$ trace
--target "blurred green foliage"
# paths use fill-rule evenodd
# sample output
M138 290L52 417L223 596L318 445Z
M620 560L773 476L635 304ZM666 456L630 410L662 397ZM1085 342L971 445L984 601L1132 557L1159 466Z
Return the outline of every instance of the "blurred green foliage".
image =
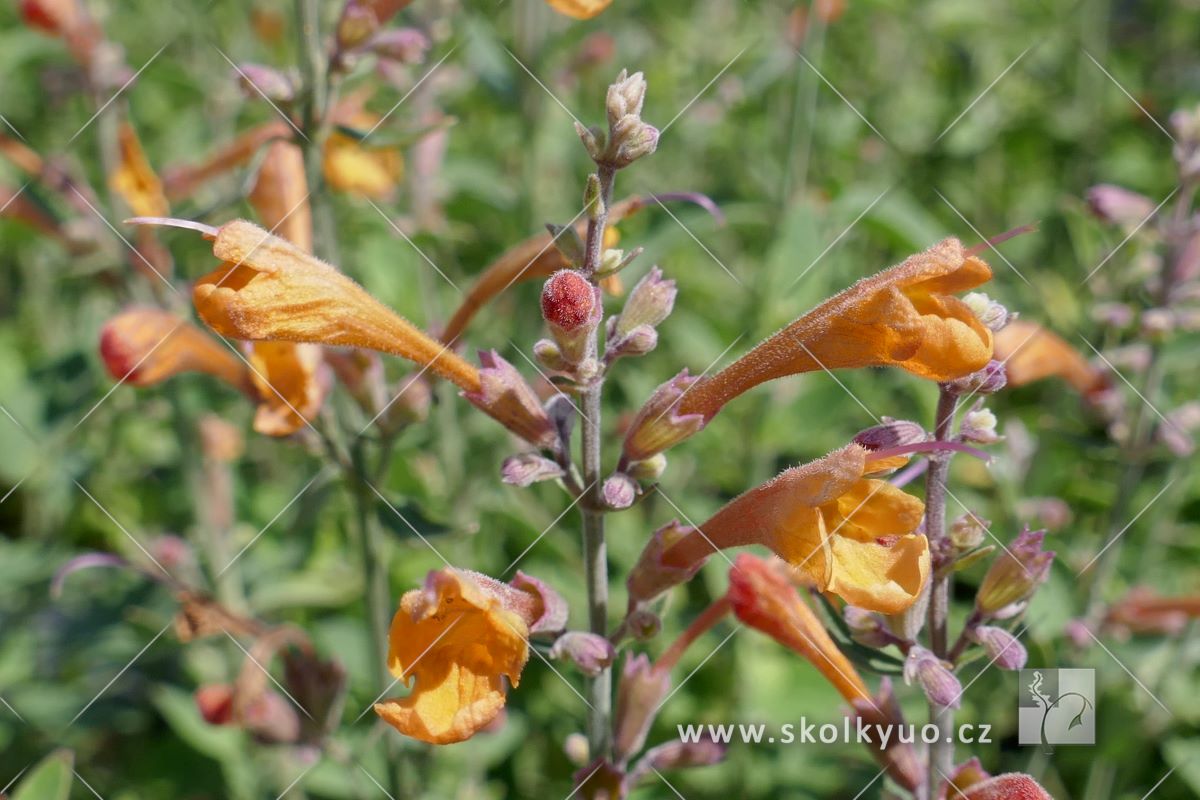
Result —
M1142 254L1137 240L1117 251L1091 283L1080 282L1124 237L1088 218L1082 196L1090 184L1116 182L1161 200L1174 188L1170 139L1151 121L1200 99L1197 3L851 1L837 22L800 27L793 3L620 2L587 24L556 16L539 0L467 3L419 0L402 16L432 34L436 45L410 81L439 65L411 98L366 72L354 81L382 85L370 102L398 136L421 129L421 111L437 107L455 119L436 186L443 217L404 242L367 202L336 197L343 268L411 320L432 327L448 317L471 278L510 244L577 214L587 162L571 121L599 122L604 87L621 66L644 70L650 83L645 119L665 128L658 153L619 177L617 194L690 190L713 196L728 219L723 226L693 207L649 208L620 226L624 246L645 246L635 274L656 262L680 285L680 298L652 356L623 364L609 384L608 425L684 365L696 373L724 363L831 293L950 234L971 242L1035 221L1040 230L1002 245L989 293L1082 346L1081 333L1102 348L1119 340L1088 316ZM164 288L134 273L124 244L80 258L17 223L0 221L0 497L0 786L59 746L73 750L75 772L105 798L275 797L295 781L291 796L376 797L386 758L371 703L362 579L348 526L349 498L314 448L249 433L250 407L235 393L195 375L152 389L115 388L95 353L102 322L130 302L154 303ZM1100 692L1097 746L1044 753L1016 746L1016 675L970 665L961 720L992 723L995 742L976 751L989 771L1029 770L1060 798L1140 797L1172 770L1152 796L1164 800L1200 794L1200 637L1137 638L1079 650L1063 640L1063 624L1083 611L1075 574L1099 549L1123 464L1102 428L1061 384L1043 383L995 398L1002 430L1019 426L1033 451L1026 470L957 465L951 516L975 508L1006 541L1021 527L1020 498L1062 497L1074 519L1051 536L1061 560L1028 614L1030 664L1096 667ZM47 588L54 571L76 553L101 549L139 560L138 546L174 531L204 554L194 421L210 410L247 431L247 451L234 470L239 548L267 528L236 566L251 611L267 620L297 624L349 671L350 693L334 756L310 765L285 749L253 746L243 732L203 724L190 695L199 684L232 680L243 654L225 637L181 645L168 628L176 603L166 590L123 572L99 570L74 574L57 600ZM515 443L442 386L429 422L404 432L381 489L452 563L495 575L515 560L565 593L582 625L578 520L554 485L521 490L498 483L498 465ZM701 434L674 451L659 494L611 519L610 556L617 579L629 569L651 530L677 516L699 521L730 497L790 465L825 453L884 415L930 420L935 389L899 372L863 371L780 380L736 401ZM276 42L257 36L246 3L101 2L88 3L139 74L121 96L157 168L193 162L273 111L238 94L227 61L295 64L290 3L253 2L286 26ZM499 731L438 751L402 740L406 790L423 797L565 797L572 783L562 741L584 722L577 674L558 675L533 658ZM757 633L733 630L726 622L689 652L676 680L693 672L663 711L650 742L672 739L677 722L837 720L840 701L814 670ZM0 10L0 113L39 153L59 155L102 188L93 100L83 96L60 42L26 29L9 6ZM854 747L734 747L723 766L669 776L683 798L853 797L877 772ZM1111 598L1137 582L1167 593L1194 590L1200 578L1199 486L1188 466L1155 462L1130 503L1139 510L1174 476L1166 493L1129 529ZM522 285L491 304L468 333L469 347L494 347L520 368L541 328L534 285ZM381 501L393 597L443 563ZM657 653L726 583L721 563L672 596ZM219 222L245 213L242 172L177 205L176 214ZM1197 394L1193 339L1167 351L1167 399ZM211 257L193 235L166 231L181 283L211 269ZM956 614L966 614L980 566L958 581ZM380 208L396 218L411 213L409 189ZM63 216L72 212L39 186L29 189ZM0 182L21 186L21 176L0 161ZM665 785L648 785L638 797L674 796Z

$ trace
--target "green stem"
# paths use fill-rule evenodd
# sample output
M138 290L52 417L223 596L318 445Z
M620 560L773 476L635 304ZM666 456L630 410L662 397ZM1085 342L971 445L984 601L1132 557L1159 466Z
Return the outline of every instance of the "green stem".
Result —
M338 263L337 235L328 194L324 191L323 158L325 144L332 129L331 102L337 93L338 81L329 71L329 54L322 45L321 30L321 0L295 0L298 41L303 81L302 132L301 145L303 152L314 230L314 254L332 263Z
M946 487L952 452L939 452L930 455L926 476L925 527L933 558L933 582L928 612L929 648L937 656L945 660L949 654L948 641L949 598L953 571L946 570L941 576L940 554L945 550L946 528ZM950 774L953 767L954 747L952 738L954 718L954 710L929 702L929 721L939 729L937 741L930 745L929 752L928 776L925 788L926 797L932 800L936 795L936 789ZM957 403L957 397L941 386L936 413L934 434L938 441L950 440Z
M608 569L606 551L601 450L601 422L603 374L589 381L581 394L582 466L585 495L581 503L585 580L587 592L589 629L593 633L606 637L608 625ZM588 732L591 758L611 758L612 673L607 668L589 681L587 695L590 706ZM603 206L589 220L583 271L593 282L603 254L603 241L615 176L615 169L601 164L598 171ZM588 354L595 359L599 356L599 330L593 333Z

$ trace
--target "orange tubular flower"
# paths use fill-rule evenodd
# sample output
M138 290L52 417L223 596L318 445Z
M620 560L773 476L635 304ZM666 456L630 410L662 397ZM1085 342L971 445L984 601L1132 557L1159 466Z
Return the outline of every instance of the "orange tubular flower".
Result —
M735 614L740 621L767 634L810 661L845 699L853 704L859 701L873 701L870 692L855 668L832 640L812 609L803 601L787 574L788 566L777 560L765 560L748 553L739 555L729 574L730 583L728 593Z
M392 623L389 640L388 667L394 676L414 688L408 696L376 703L375 712L403 734L434 744L449 744L470 738L496 718L505 705L505 678L516 687L528 657L528 636L539 631L542 620L559 612L553 608L560 598L542 584L524 577L508 585L477 573L449 568L429 573L423 588L406 592Z
M131 385L142 387L154 385L182 372L203 372L219 378L244 392L250 389L248 370L235 354L194 325L168 312L151 308L131 308L108 321L101 330L99 349L108 370L113 377Z
M205 161L197 165L172 168L165 172L164 185L167 196L174 199L188 196L204 183L231 170L250 159L261 147L276 139L287 139L293 134L293 130L286 121L277 119L243 132Z
M335 131L329 136L323 152L323 173L330 186L336 190L376 199L387 199L403 176L403 159L399 151L389 148L373 148L347 134ZM346 125L365 132L370 130L380 121L378 116L366 111L358 111L345 120Z
M590 19L600 14L611 4L612 0L547 0L548 4L556 11L572 18L583 20Z
M269 146L248 199L263 225L307 252L312 252L312 217L302 152L299 146L285 141L275 141Z
M1065 380L1077 391L1086 396L1107 388L1109 384L1108 375L1095 367L1077 350L1056 334L1033 322L1017 319L996 334L995 357L1005 363L1008 387L1017 387L1049 377L1059 377Z
M945 382L982 369L993 355L992 334L956 294L978 286L991 278L991 269L984 261L968 253L957 239L950 238L872 277L864 279L796 320L717 374L697 382L679 400L676 413L681 419L709 422L729 400L770 379L817 370L895 365L923 378Z
M863 476L895 466L895 459L875 460L869 451L854 443L817 460L788 470L768 482L737 497L697 529L674 522L656 532L627 580L631 605L645 601L690 578L716 549L755 544L766 546L795 567L820 590L832 592L854 606L889 614L901 612L916 601L929 577L930 557L926 536L915 533L924 513L924 503L884 481Z
M235 220L217 229L212 250L223 266L197 280L192 296L201 319L220 334L247 340L278 340L365 348L390 353L415 361L468 392L480 392L480 371L385 306L345 274L245 220Z

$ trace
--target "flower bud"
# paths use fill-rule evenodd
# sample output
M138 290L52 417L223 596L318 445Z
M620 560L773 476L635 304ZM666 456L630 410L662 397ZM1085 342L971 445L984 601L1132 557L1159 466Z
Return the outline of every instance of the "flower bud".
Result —
M604 503L611 509L624 509L630 507L635 500L639 489L637 482L627 474L620 472L616 472L606 479L602 491Z
M614 129L613 139L605 156L607 162L618 169L626 167L635 161L656 151L660 133L657 128L637 120Z
M476 391L465 391L462 396L494 418L514 433L532 444L542 448L552 448L558 442L558 434L533 390L512 365L493 350L479 352L481 367L479 374L480 389Z
M542 312L563 358L568 364L577 365L586 357L591 335L598 325L602 314L602 304L598 289L577 271L565 269L557 272L546 281L541 297Z
M567 736L564 741L563 748L565 754L570 762L576 766L581 766L587 763L589 758L589 744L586 735L579 732L573 732Z
M843 618L851 632L851 637L858 643L867 647L881 648L893 643L894 639L886 629L885 622L881 615L853 606L846 606L843 611Z
M974 641L982 645L987 653L990 660L999 668L1009 670L1020 670L1025 666L1027 659L1027 650L1015 636L1003 628L992 626L978 626L973 630L971 637Z
M593 127L586 127L576 121L575 126L576 131L589 155L594 161L598 161L604 156L605 142L605 138L604 134L600 129Z
M955 395L990 394L1002 390L1006 385L1007 381L1005 364L1000 361L993 359L982 369L943 385Z
M380 27L381 22L369 3L361 0L348 0L342 11L336 26L336 38L337 46L340 51L354 50L365 43Z
M610 320L608 333L610 340L619 340L629 335L636 329L642 326L656 327L668 317L672 310L677 294L676 281L664 279L661 271L656 265L634 286L620 314Z
M560 349L556 343L548 339L540 339L533 345L533 355L539 365L551 371L561 372L570 370L571 366L564 358Z
M664 454L660 453L646 460L635 462L627 468L626 473L636 480L650 482L658 480L665 470L668 461Z
M1170 309L1162 308L1153 308L1142 312L1139 321L1139 325L1142 335L1152 339L1160 339L1174 330L1176 326L1174 313Z
M1053 800L1052 796L1029 775L1021 773L1006 773L959 789L948 794L961 800Z
M928 433L919 423L907 420L900 420L888 417L882 417L884 423L859 432L852 441L872 451L927 441L930 437Z
M980 587L976 597L976 609L986 616L1004 616L1010 608L1027 600L1047 578L1055 553L1042 550L1045 531L1032 531L1025 529L1009 548L999 554L993 562Z
M929 650L919 645L910 648L903 670L905 682L910 686L915 681L919 683L927 697L931 702L944 707L958 708L962 691L961 684L946 664Z
M226 725L233 721L233 691L232 686L225 684L210 684L199 687L194 694L194 699L198 710L201 716L209 725Z
M630 772L627 781L628 786L633 787L643 778L656 772L714 765L724 760L728 746L706 736L697 741L685 742L680 740L670 741L653 747L641 758Z
M566 475L563 469L558 463L534 453L522 453L505 458L501 468L501 477L503 482L515 486L526 487L538 482L557 479Z
M370 40L370 48L377 56L403 64L416 64L422 62L430 45L428 37L422 32L413 28L385 29Z
M632 462L644 460L664 451L694 434L703 427L706 418L701 414L679 414L677 410L679 401L683 395L697 380L685 369L677 375L660 386L638 412L625 437L622 453L627 461Z
M662 627L662 621L658 615L646 608L640 607L628 614L627 625L630 634L638 641L647 641L658 635Z
M986 535L988 523L972 512L968 512L957 518L950 526L949 535L950 540L954 547L960 551L966 551L974 549L982 544Z
M1071 522L1073 515L1070 507L1064 499L1057 497L1033 497L1020 500L1017 504L1017 517L1024 519L1034 519L1043 527L1051 531L1056 531L1063 528Z
M986 327L995 332L1001 330L1009 321L1010 313L1004 305L990 298L985 292L970 292L963 296L963 300Z
M1000 441L1002 437L997 434L996 430L997 420L993 412L985 408L979 408L968 412L964 415L960 431L964 440L984 444L990 444Z
M236 69L239 85L246 97L253 100L262 97L273 103L287 103L295 98L295 88L290 80L282 72L264 65L249 63L240 65Z
M1102 221L1127 227L1134 227L1139 225L1154 211L1155 205L1151 199L1135 192L1110 184L1101 184L1090 188L1087 192L1087 201L1093 213Z
M658 338L657 331L648 325L643 325L634 329L626 336L614 342L610 343L606 351L606 358L610 360L627 356L634 357L644 355L654 350L657 344Z
M1111 302L1098 304L1092 308L1091 316L1097 322L1115 328L1124 328L1132 323L1134 315L1133 309L1127 304Z
M659 671L654 668L645 654L630 655L626 658L617 694L613 747L617 758L623 760L639 752L642 748L659 706L670 690L670 677L667 671Z
M627 116L640 117L644 102L647 85L643 73L639 71L629 76L626 70L622 70L618 75L616 81L608 87L606 99L606 113L609 126L613 127L623 118Z
M615 651L608 639L595 633L576 631L568 631L557 638L549 651L550 659L571 661L585 676L595 677L612 664L615 657Z

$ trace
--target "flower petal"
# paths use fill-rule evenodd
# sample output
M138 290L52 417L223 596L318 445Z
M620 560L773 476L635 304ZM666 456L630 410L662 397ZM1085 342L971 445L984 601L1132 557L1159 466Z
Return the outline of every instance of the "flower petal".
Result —
M930 555L926 536L919 534L910 534L902 537L894 543L864 542L841 536L832 537L833 571L827 588L854 606L877 612L891 614L903 611L916 601L929 577L930 569Z

